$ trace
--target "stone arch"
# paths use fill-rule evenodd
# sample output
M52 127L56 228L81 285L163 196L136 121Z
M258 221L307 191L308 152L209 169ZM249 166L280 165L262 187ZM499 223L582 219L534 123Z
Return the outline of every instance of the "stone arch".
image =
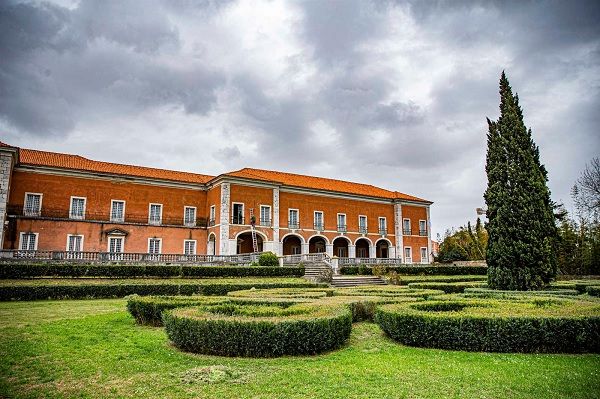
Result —
M329 240L324 236L319 234L315 234L308 239L309 249L309 253L325 253L327 249L327 245L329 244Z
M289 233L285 235L281 238L282 246L282 255L297 255L302 253L302 247L305 243L304 238L300 235L293 233Z
M216 255L216 234L213 232L212 231L209 235L208 239L207 248L207 255Z
M247 230L240 232L235 236L236 242L236 253L238 254L253 253L254 251L252 241L252 234L251 230ZM263 252L263 245L267 238L263 233L256 231L258 252Z
M389 258L390 256L390 249L392 246L392 242L385 238L381 238L376 241L375 245L376 257L379 258Z
M347 237L343 236L338 236L332 240L333 248L333 255L339 257L348 257L349 255L349 245L351 245L351 242Z
M365 237L359 237L355 242L355 248L356 258L369 258L372 250L372 241Z

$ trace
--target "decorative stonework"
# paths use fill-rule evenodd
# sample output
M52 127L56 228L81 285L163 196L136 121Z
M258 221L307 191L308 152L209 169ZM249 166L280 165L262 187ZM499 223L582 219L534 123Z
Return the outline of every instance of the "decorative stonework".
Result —
M230 183L221 183L221 193L220 216L220 255L229 255L229 220L230 198Z
M2 247L4 240L5 224L8 199L13 166L14 162L14 156L12 152L6 152L2 151L0 154L0 248Z
M400 203L394 203L394 222L395 234L396 238L395 243L396 250L395 252L396 258L403 258L403 249L402 215L402 209Z
M431 231L430 206L426 206L427 218L427 222L428 242L428 263L433 263L432 254Z
M273 242L277 245L274 245L274 251L277 255L281 255L280 247L279 242L279 189L274 187L273 192L273 222L272 220L273 226Z

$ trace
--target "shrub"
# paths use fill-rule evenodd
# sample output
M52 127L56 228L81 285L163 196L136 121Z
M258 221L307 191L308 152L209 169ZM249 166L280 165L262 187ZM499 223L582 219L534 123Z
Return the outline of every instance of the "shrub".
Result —
M191 266L169 265L97 265L75 264L54 264L0 263L0 279L14 279L44 277L66 277L70 278L81 277L133 278L138 277L243 277L262 276L266 277L293 276L302 277L304 273L304 267L280 267L275 263L276 267L236 266Z
M401 276L395 271L392 271L388 272L386 277L389 284L394 285L402 285L402 283L403 281Z
M394 271L400 274L409 275L487 275L487 266L437 266L405 265L401 266L387 265L381 265L385 267L386 272ZM340 268L340 274L347 275L372 275L372 268L362 265L356 266L344 266Z
M225 295L230 291L237 291L252 288L283 288L314 287L318 285L307 282L292 283L282 282L245 282L241 280L237 282L221 282L217 281L191 282L182 279L175 282L167 280L163 283L144 283L143 281L131 283L102 283L102 284L71 282L58 285L44 284L37 283L0 286L0 300L30 300L59 299L104 298L123 297L134 294L143 295Z
M592 296L600 297L600 286L587 286L586 291L586 293Z
M259 257L258 262L260 266L279 266L279 260L277 256L274 253L270 252L264 252L266 253L262 253Z
M284 308L277 306L230 305L223 305L176 309L164 312L163 321L168 337L178 348L190 352L223 356L272 357L287 355L311 355L340 347L349 337L352 324L352 317L348 307L340 305L297 304Z
M477 282L429 282L409 283L408 287L412 289L422 289L441 290L447 293L461 293L467 288L472 288L485 287L487 283L475 281Z
M363 287L339 288L333 292L334 296L367 296L392 297L429 298L427 297L444 294L444 292L439 290L431 290L405 288L405 286L367 286Z
M239 298L313 298L311 299L322 298L333 295L334 289L326 288L278 288L274 289L252 289L229 292L227 296Z
M510 298L532 297L539 296L543 297L548 296L565 296L570 297L578 295L579 291L572 289L552 289L536 291L521 291L499 290L495 290L487 288L465 288L464 295L468 297L493 298L505 298L512 299Z
M377 276L383 276L385 275L387 271L385 266L383 265L379 265L379 264L371 267L371 269L372 275Z
M590 301L580 301L556 298L540 300L495 300L429 301L417 303L401 303L379 306L376 311L376 321L388 336L404 344L422 347L474 351L499 352L544 352L555 353L600 352L600 304Z
M127 309L134 318L138 324L157 326L162 326L162 312L166 310L197 305L209 305L222 304L230 300L226 297L186 296L140 296L135 294L127 297Z

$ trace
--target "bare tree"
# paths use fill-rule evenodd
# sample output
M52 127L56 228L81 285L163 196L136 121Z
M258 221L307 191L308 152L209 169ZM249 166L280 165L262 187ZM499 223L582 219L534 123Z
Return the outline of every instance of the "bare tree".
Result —
M577 181L572 190L572 196L576 207L581 216L588 215L595 217L600 213L600 159L596 157L592 159L589 165L587 164L579 179Z

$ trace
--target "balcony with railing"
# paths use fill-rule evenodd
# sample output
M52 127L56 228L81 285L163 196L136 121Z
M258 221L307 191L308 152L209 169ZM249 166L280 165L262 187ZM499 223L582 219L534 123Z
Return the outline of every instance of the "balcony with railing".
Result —
M109 223L141 224L146 225L150 224L149 214L139 214L125 213L124 217L119 218L111 214L109 209L105 212L95 212L90 209L86 210L84 217L73 217L69 209L63 209L43 207L37 212L28 212L24 210L23 206L16 206L12 205L7 208L7 216L12 217L30 219L45 219L83 221ZM160 219L157 224L165 226L185 226L183 215L179 216L164 216ZM207 222L205 218L196 218L195 223L195 227L206 227Z
M261 218L259 222L260 224L260 226L266 227L270 227L272 223L271 219L269 218Z
M347 232L347 225L345 224L338 224L337 227L337 231L342 233Z
M242 225L244 224L244 217L239 215L234 215L231 220L232 220L231 224Z
M299 223L294 221L290 221L289 223L288 221L288 228L291 229L299 229Z
M428 235L428 231L425 229L423 230L419 230L419 235L422 236L426 237Z
M359 233L363 234L367 234L368 232L368 228L365 226L359 226Z
M208 226L210 227L215 226L216 222L214 218L210 219L208 221Z
M403 228L403 235L411 235L412 233L411 229L409 228Z
M324 225L323 223L315 223L314 226L314 230L319 231L323 231L325 230Z
M387 228L385 227L379 227L379 235L385 236L386 234L387 236Z

